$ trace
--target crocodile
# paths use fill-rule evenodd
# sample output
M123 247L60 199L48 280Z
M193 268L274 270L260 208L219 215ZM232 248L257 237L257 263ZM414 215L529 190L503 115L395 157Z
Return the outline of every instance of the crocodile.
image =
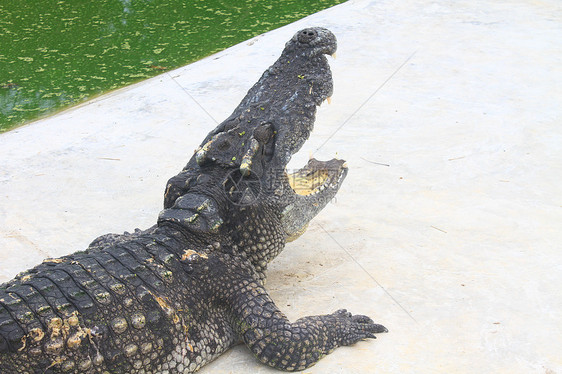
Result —
M87 249L55 259L47 259L0 286L0 372L33 374L64 373L193 373L234 345L243 342L258 360L274 368L289 371L305 370L338 347L352 344L388 330L366 316L352 314L343 308L329 314L303 317L291 323L275 304L264 287L267 266L281 251L287 242L301 236L310 221L337 193L348 171L344 160L321 161L311 158L303 168L292 173L286 171L287 163L308 138L313 127L318 106L332 95L333 84L327 56L336 52L336 38L328 29L317 27L300 30L286 44L279 59L267 69L230 116L207 135L183 169L168 181L164 195L164 206L153 227L128 233L104 235L94 240Z

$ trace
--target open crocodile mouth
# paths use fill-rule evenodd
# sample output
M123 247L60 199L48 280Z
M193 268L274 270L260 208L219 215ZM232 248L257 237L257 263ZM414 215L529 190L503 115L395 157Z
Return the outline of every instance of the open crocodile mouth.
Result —
M321 161L311 158L304 167L292 173L286 173L287 179L294 193L297 201L296 205L291 204L285 208L282 220L285 224L286 231L287 235L286 242L290 242L301 236L306 230L310 221L327 203L333 199L347 174L348 169L344 160L333 159L328 161ZM296 208L297 204L302 208Z
M311 158L307 164L302 168L292 173L287 173L288 182L295 193L302 196L311 196L320 194L324 192L329 193L338 189L347 173L347 166L344 160L333 159L328 161L321 161Z

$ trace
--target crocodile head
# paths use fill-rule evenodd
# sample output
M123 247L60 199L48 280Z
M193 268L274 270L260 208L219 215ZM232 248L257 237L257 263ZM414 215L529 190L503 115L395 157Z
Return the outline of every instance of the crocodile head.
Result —
M333 83L326 55L334 55L337 47L335 36L328 30L323 28L310 28L299 31L286 45L279 59L264 73L260 79L249 91L230 117L209 134L197 151L195 159L200 166L210 163L228 166L240 165L244 173L251 168L255 171L260 167L254 158L258 144L264 145L268 136L275 135L275 140L264 149L274 160L263 160L278 167L286 165L294 153L300 149L312 131L317 107L332 95Z
M292 173L286 171L287 164L308 138L313 128L317 106L330 97L333 90L333 82L326 55L333 55L336 50L336 38L329 30L322 28L308 28L298 32L287 43L280 57L250 90L230 117L209 133L183 171L169 181L165 197L165 209L160 216L160 222L175 223L209 236L232 238L234 245L251 254L258 262L266 263L276 256L287 240L292 240L304 232L308 223L335 195L347 172L344 161L335 159L325 162L312 159L303 168Z

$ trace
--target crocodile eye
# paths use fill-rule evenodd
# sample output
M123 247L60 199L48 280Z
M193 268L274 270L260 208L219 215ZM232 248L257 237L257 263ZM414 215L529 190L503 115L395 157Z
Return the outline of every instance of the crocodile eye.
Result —
M253 134L255 139L261 144L266 144L274 134L274 129L272 124L268 123L263 123L265 124L262 124L254 130Z
M317 33L315 30L311 29L304 29L299 33L298 38L299 42L304 43L308 43L317 37Z

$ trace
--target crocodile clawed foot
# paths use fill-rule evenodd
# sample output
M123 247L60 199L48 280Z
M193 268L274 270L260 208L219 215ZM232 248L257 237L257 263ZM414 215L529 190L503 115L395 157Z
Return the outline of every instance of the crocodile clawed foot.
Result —
M370 338L375 340L376 336L373 334L388 332L388 329L382 325L374 323L370 317L363 315L353 315L345 309L341 309L331 314L339 320L340 329L338 332L340 345L345 346L353 344L361 340Z

